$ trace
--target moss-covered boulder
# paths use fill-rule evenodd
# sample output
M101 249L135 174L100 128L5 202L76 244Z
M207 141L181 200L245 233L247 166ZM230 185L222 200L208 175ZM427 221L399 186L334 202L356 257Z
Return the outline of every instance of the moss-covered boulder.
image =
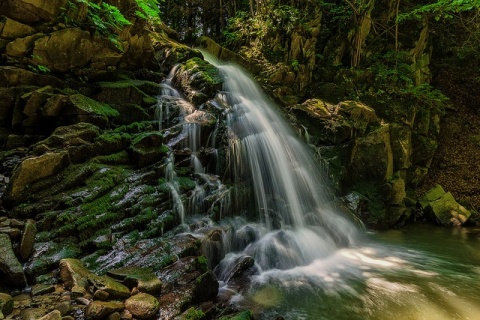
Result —
M9 313L12 313L14 306L14 301L10 295L5 293L0 293L0 314L3 314L3 316L7 316L11 314Z
M120 269L110 270L107 274L111 277L119 280L132 289L135 287L141 292L142 292L154 295L161 293L162 283L155 275L152 270L147 268L133 267L126 267Z
M28 187L30 184L42 179L49 177L56 174L67 167L70 162L68 154L65 150L58 152L49 152L37 157L31 157L24 160L18 165L14 171L7 190L7 196L10 201L16 201L27 196L28 194Z
M149 319L153 317L157 313L159 309L159 302L154 296L144 293L139 293L129 298L125 302L125 308L135 317L139 319Z
M205 102L215 94L219 90L222 88L223 79L218 68L217 68L201 58L196 57L188 60L177 70L172 81L175 86L182 89L185 93L188 100L197 105Z
M461 226L467 221L471 214L467 209L458 203L450 192L445 192L441 186L437 184L424 195L420 200L420 204L427 218L436 223L445 226Z
M159 161L166 155L169 150L167 146L163 145L163 135L158 132L150 132L146 133L138 134L132 141L129 150L133 162L136 166L141 168Z
M105 302L103 301L94 301L89 303L85 311L86 318L93 320L108 319L106 317L115 312L122 311L124 307L123 303L118 301Z

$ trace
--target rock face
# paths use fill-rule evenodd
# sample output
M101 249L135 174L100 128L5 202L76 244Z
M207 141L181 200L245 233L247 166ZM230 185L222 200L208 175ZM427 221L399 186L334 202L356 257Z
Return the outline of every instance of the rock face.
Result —
M27 285L26 279L23 270L22 266L15 255L13 251L12 245L9 236L5 234L0 233L0 272L3 276L2 277L9 284L23 288Z
M450 192L445 192L440 185L436 185L426 193L424 197L420 199L420 204L426 215L430 220L440 225L447 226L461 226L467 221L471 214L467 209L458 203Z

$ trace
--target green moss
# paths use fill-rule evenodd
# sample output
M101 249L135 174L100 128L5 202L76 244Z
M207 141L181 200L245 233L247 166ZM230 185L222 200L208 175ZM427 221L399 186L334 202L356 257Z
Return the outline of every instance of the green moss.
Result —
M181 315L181 319L184 320L198 320L202 319L205 315L201 310L198 310L192 307L191 307Z
M198 57L194 57L185 62L185 68L190 74L199 73L201 78L206 81L210 84L215 86L220 84L224 81L218 69L206 61Z
M120 152L108 155L95 157L90 161L93 163L105 164L114 165L124 165L129 164L130 161L128 153L125 151L120 151Z
M158 122L156 121L144 121L140 122L134 122L130 124L121 126L113 130L113 132L120 133L127 133L131 134L144 132L149 131L153 131L157 129L158 127Z
M95 114L110 117L115 117L119 116L118 111L114 109L107 104L106 103L102 103L87 97L81 94L70 95L70 100L74 106L83 111L90 114L92 113Z
M178 182L180 189L181 193L183 193L192 190L196 187L196 182L191 179L187 177L178 177L176 180L176 182Z
M246 310L233 315L225 316L220 318L220 320L252 320L254 319L251 311L247 310Z
M208 269L208 262L206 257L202 255L202 256L197 257L196 261L199 267L199 268L202 272L206 272Z

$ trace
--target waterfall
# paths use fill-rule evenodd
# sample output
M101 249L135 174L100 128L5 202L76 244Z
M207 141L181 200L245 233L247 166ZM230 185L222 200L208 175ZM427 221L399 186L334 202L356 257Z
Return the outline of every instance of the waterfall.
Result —
M297 137L289 125L282 117L274 104L262 91L258 84L245 72L237 66L219 61L207 53L203 52L206 60L220 69L224 76L224 91L219 96L231 107L227 117L229 144L228 158L232 179L237 191L234 196L237 212L244 212L248 217L256 222L259 235L246 244L240 255L252 256L263 271L274 268L285 269L307 264L318 258L328 256L341 247L354 245L357 234L356 228L348 220L334 212L328 204L326 185L314 156L306 144ZM232 237L242 237L241 232L237 231Z

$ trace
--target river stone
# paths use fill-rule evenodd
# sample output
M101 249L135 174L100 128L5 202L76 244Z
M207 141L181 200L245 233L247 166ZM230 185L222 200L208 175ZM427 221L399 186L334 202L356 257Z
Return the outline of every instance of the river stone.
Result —
M49 153L44 154L38 157L27 158L17 166L12 175L11 182L7 191L10 199L15 201L21 198L24 194L25 188L30 184L39 180L53 175L59 172L68 166L69 162L68 152L62 151L61 152Z
M112 302L94 301L87 306L85 313L87 319L91 319L95 320L104 318L112 313L123 310L124 306L122 302L114 301Z
M0 229L0 233L8 234L11 239L15 239L21 235L21 230L17 228L5 227L1 227Z
M26 279L21 265L14 253L10 239L7 234L0 234L0 271L3 275L3 279L15 286L24 287L27 285Z
M62 316L66 316L71 310L72 309L70 301L64 301L62 302L61 302L55 306L55 309L59 311L60 312Z
M94 46L91 40L90 34L86 31L75 28L68 28L63 30L55 31L50 35L36 40L33 49L33 55L38 56L43 65L52 70L65 71L75 68L85 66L91 59L95 53Z
M115 312L109 315L108 316L106 319L109 320L120 320L121 318L121 316L119 312Z
M107 274L113 278L117 279L121 281L131 289L135 287L141 292L147 293L153 295L160 294L162 286L161 280L156 277L154 273L150 269L146 268L134 267L128 267L109 271Z
M8 316L11 312L12 313L14 306L14 301L12 297L8 294L4 293L0 293L0 312L3 313L4 316Z
M36 233L37 231L35 221L31 219L28 219L25 225L23 232L22 238L20 244L19 254L21 259L25 261L28 259L33 249Z
M7 17L4 16L0 18L0 37L3 38L10 39L21 38L35 33L35 29L34 29L28 25L18 22Z
M31 292L32 296L35 296L42 295L55 292L55 286L51 285L41 284L36 284L32 286L32 290Z
M62 316L60 311L56 310L53 311L38 319L41 320L62 320Z
M23 309L20 313L20 320L37 320L39 319L46 314L46 310L45 310L41 308L26 308L28 309Z
M109 277L96 275L84 267L80 260L74 259L62 259L60 262L60 276L65 285L66 288L71 288L75 286L79 286L85 288L91 284L97 289L103 290L109 293L112 297L121 298L125 298L130 296L130 290L125 286Z
M450 192L446 192L446 193L436 200L430 202L425 209L426 215L432 220L441 225L446 226L458 226L462 225L467 221L471 214L467 209L458 203Z
M159 302L156 298L151 295L144 293L140 293L129 298L125 302L125 308L135 317L141 319L148 319L154 316L158 312L159 308Z

